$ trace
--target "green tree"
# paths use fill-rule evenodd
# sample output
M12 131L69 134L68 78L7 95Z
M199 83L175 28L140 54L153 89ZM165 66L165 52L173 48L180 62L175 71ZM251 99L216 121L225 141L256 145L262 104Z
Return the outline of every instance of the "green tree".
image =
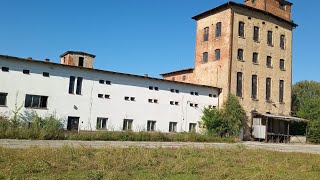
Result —
M241 128L245 123L247 118L246 114L239 101L237 97L233 95L229 95L222 108L223 109L212 109L206 108L204 109L202 118L203 124L207 131L216 135L224 135L228 134L234 136L235 136L239 135Z
M309 131L308 136L308 140L312 142L319 143L320 143L320 84L319 82L311 81L302 81L297 83L293 86L292 93L292 115L300 117L309 120L308 127Z

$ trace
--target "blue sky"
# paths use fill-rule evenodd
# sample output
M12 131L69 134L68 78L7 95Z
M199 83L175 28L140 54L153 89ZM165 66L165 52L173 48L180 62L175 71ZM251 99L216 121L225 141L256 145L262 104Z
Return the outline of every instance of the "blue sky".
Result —
M195 21L190 17L227 2L227 0L104 0L46 0L2 0L0 15L0 54L22 57L30 57L41 60L47 58L54 62L60 62L59 55L68 50L76 50L96 54L95 68L142 75L147 74L158 78L160 73L176 70L193 66L195 39ZM320 5L320 1L312 1L307 3L301 0L290 0L294 3L293 12L293 19L299 26L294 32L293 59L293 82L304 80L313 80L320 81L320 74L318 68L320 64L320 59L318 54L320 50L318 42L320 42L317 9ZM241 4L244 0L235 0Z

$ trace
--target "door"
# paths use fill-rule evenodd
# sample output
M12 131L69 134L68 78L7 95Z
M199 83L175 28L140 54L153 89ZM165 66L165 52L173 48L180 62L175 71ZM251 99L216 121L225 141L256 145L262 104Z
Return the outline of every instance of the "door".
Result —
M68 119L67 130L78 130L79 124L79 117L70 117L69 115Z

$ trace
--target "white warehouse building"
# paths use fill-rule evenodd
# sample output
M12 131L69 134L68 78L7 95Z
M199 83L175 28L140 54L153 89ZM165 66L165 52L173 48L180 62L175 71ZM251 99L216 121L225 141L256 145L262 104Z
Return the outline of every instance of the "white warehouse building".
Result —
M35 60L28 58L22 58L0 55L0 114L10 117L12 117L14 108L21 107L20 114L35 112L42 116L54 113L59 118L65 120L65 128L69 130L82 130L87 131L102 130L119 131L123 130L144 131L179 132L200 131L199 122L201 121L202 111L204 107L218 107L219 94L221 89L214 87L171 81L143 76L93 69L94 55L81 52L69 51L61 55L61 64L53 63L48 60L43 61Z

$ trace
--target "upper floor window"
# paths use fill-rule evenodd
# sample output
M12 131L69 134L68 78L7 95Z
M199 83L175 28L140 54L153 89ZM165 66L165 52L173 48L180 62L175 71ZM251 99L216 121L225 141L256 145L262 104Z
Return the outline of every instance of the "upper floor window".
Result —
M132 128L133 120L131 119L124 119L123 124L123 129L124 131L128 131L129 129L129 131L133 129Z
M220 49L216 49L215 52L215 60L220 60Z
M285 60L284 59L280 59L280 70L285 70Z
M286 9L286 5L282 3L279 3L279 8L283 10L285 10Z
M203 41L208 41L209 37L209 27L205 27L207 28L204 28L204 32Z
M84 63L84 58L83 57L79 57L79 61L78 66L83 67Z
M257 75L252 75L252 99L257 99Z
M284 102L284 81L282 80L280 80L279 85L279 102L282 103Z
M253 62L254 64L258 64L258 56L259 56L257 52L254 52L253 55Z
M7 98L7 93L0 93L0 106L6 106Z
M28 70L24 69L23 72L23 74L30 74L30 70Z
M256 4L256 0L251 0L252 4L256 5L254 4Z
M244 39L245 33L244 34L245 29L245 23L241 21L239 22L239 26L238 33L239 37L243 37Z
M208 61L208 52L204 52L203 55L202 61L203 63L207 63Z
M221 36L221 22L218 22L216 25L215 37L217 38Z
M48 96L31 95L29 95L27 94L25 98L25 107L28 108L47 108L47 104Z
M9 72L9 67L2 67L2 71L5 72Z
M243 73L239 72L237 74L237 89L236 94L238 97L242 97L242 74Z
M70 76L69 83L69 94L74 94L75 84L76 77L72 76ZM82 91L82 83L83 79L82 77L78 77L77 80L76 89L76 93L77 95L81 95Z
M280 47L281 49L285 49L285 35L281 35L280 38Z
M244 50L242 49L238 49L238 53L237 57L239 61L243 61L245 59L243 58Z
M253 40L257 42L259 41L259 27L258 26L254 26Z
M267 36L267 43L270 47L271 46L273 45L273 32L272 31L268 31Z
M49 77L51 75L47 72L43 72L43 76L45 77Z
M76 93L77 95L81 95L82 93L82 84L83 78L82 77L78 77L77 80Z
M271 78L266 78L266 100L269 101L270 101L271 95Z
M70 76L69 83L69 94L74 94L74 90L75 80L76 78L74 76Z
M272 68L272 57L271 56L267 56L266 66L269 68Z

